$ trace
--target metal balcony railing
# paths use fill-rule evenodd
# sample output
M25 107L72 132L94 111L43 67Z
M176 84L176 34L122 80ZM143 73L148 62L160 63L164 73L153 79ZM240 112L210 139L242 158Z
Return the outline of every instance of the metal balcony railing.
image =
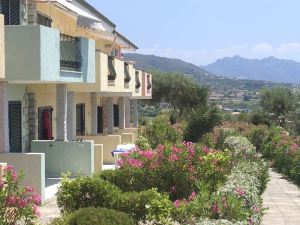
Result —
M150 79L150 75L147 75L147 88L149 91L152 87L152 85Z
M109 72L108 76L108 80L113 81L115 80L117 76L113 63L114 58L112 56L108 56L108 70Z
M138 89L142 86L141 85L139 77L139 73L137 70L135 73L135 77L136 81L135 88Z
M124 76L125 74L124 81L125 83L129 83L131 79L131 77L129 71L129 64L125 62L124 63Z
M80 40L77 38L68 35L62 34L60 34L60 65L62 70L79 71L81 70L82 64L83 59L82 59L80 47Z

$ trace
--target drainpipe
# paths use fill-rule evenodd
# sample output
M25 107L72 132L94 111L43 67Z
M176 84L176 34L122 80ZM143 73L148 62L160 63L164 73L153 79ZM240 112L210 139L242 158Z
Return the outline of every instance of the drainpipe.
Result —
M111 55L111 53L115 45L117 37L117 35L114 31L114 39L112 45L108 54L109 55Z

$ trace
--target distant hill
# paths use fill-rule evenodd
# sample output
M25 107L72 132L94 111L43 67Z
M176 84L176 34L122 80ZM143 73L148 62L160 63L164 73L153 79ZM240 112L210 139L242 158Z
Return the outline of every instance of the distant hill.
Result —
M300 83L300 63L290 60L286 60L280 59L273 57L264 58L260 60L256 59L248 59L238 56L232 57L227 57L220 59L213 63L203 67L204 69L209 71L212 73L223 76L240 78L256 80L263 80L270 81L279 82Z
M203 75L203 76L212 75L212 74L197 66L191 63L188 63L183 61L179 59L175 59L163 57L159 57L154 55L145 55L133 53L128 53L124 55L125 59L131 61L136 61L137 63L136 68L138 69L151 70L158 70L166 72L181 72L186 74Z
M275 83L267 81L232 78L222 76L218 76L214 75L214 73L206 71L206 68L203 69L193 64L182 61L182 60L156 56L152 55L147 55L132 53L128 53L123 56L127 60L136 62L136 68L147 71L158 70L164 72L181 72L185 74L193 76L199 83L204 84L210 86L214 90L220 92L230 89L240 89L238 90L246 89L252 91L256 91L260 90L263 86L285 85L289 86L290 85L280 83L280 84Z

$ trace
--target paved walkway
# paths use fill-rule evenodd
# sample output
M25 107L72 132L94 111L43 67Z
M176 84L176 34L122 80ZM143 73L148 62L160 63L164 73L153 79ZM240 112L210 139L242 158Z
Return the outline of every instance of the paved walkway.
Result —
M300 225L300 189L295 185L285 179L279 174L270 169L271 179L264 194L263 193L264 207L269 208L263 218L263 225Z
M40 207L40 211L41 215L40 222L39 224L47 224L54 219L54 218L59 217L60 213L59 209L56 203L56 199L54 199L46 204L42 207Z

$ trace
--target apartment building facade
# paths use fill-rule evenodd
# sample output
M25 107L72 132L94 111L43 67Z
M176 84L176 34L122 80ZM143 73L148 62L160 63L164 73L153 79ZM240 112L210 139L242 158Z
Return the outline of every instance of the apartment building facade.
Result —
M69 171L74 173L80 172L86 176L100 170L103 163L111 163L115 162L110 152L120 143L134 143L138 125L138 117L137 100L142 99L151 99L152 94L151 75L145 72L136 70L133 62L126 62L122 57L122 50L129 50L134 51L138 48L129 40L117 31L113 23L84 0L0 0L1 12L4 16L0 17L0 124L0 161L10 163L29 173L33 173L31 166L41 168L37 175L39 188L43 192L43 183L48 176L59 176L61 172ZM34 180L28 175L28 180Z

